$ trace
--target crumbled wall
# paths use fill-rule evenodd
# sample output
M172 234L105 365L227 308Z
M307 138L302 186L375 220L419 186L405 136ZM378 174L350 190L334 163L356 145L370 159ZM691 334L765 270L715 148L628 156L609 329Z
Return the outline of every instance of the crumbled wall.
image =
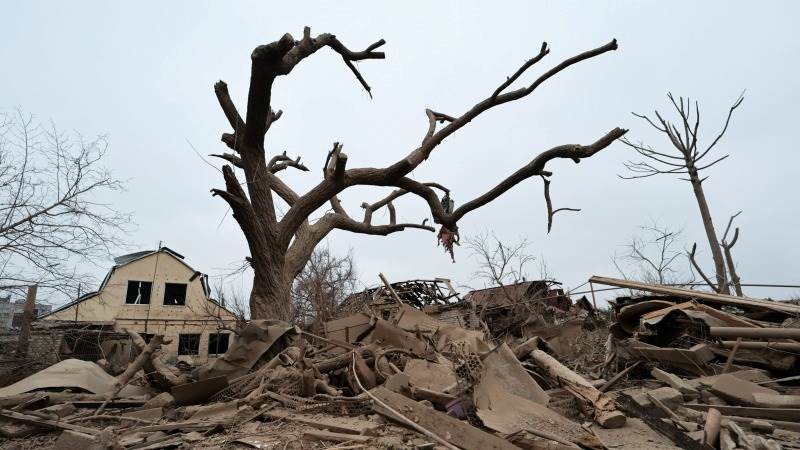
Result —
M6 386L53 364L59 361L59 355L64 334L64 330L50 329L33 329L30 336L28 354L20 358L15 355L18 339L18 331L0 331L0 386Z

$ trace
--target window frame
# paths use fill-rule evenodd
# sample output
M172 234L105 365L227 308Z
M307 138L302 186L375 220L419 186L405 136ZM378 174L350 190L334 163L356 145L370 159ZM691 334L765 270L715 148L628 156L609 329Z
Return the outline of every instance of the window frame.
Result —
M178 343L177 356L200 356L200 348L201 334L197 333L182 333L178 335ZM196 338L194 349L195 353L188 353L182 351L188 347L181 341L184 339L192 339Z
M188 291L188 283L182 283L164 282L164 291L162 301L163 306L186 306L187 295ZM175 286L183 286L183 299L182 303L167 303L168 293L171 287L174 289Z
M131 305L136 306L149 305L152 299L152 281L138 280L128 280L127 283L125 299L125 305ZM147 302L137 303L129 302L129 300L132 284L134 287L137 282L139 285L138 289L141 289L144 285L148 286L146 298L147 298ZM141 295L141 292L136 293Z
M207 347L208 355L222 355L226 353L230 346L230 333L216 332L218 333L209 333L208 343ZM225 336L224 341L224 350L220 352L220 345L221 343L219 339L220 336ZM213 348L212 352L212 338L216 336L216 348Z

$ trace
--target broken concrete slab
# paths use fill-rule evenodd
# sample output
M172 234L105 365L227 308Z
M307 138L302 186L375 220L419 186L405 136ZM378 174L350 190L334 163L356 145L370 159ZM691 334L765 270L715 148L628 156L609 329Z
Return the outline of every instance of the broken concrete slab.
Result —
M52 447L57 450L74 450L78 449L89 450L104 450L104 446L101 444L91 435L80 433L75 431L65 430L61 434Z
M193 412L189 419L189 420L197 422L201 421L206 422L223 423L231 421L237 414L239 401L235 400L230 402L218 403L213 403L206 405L192 408Z
M436 391L443 391L448 387L454 385L457 381L454 371L446 365L419 359L410 359L405 366L402 372L408 375L410 384L415 387Z
M598 448L600 444L593 436L589 434L578 424L564 417L541 404L517 395L496 377L487 375L485 371L479 383L474 389L473 399L476 409L476 413L486 427L505 434L512 434L521 431L528 431L540 436L544 433L552 434L568 443L580 444L590 448Z
M513 352L507 344L504 343L487 354L482 359L483 370L482 379L491 378L500 386L508 391L533 402L545 405L549 402L549 396L531 377L515 356Z
M746 381L732 375L726 374L719 376L711 386L710 391L716 395L735 405L744 406L758 406L753 396L754 393L771 394L779 394L775 390L767 388L749 381Z
M142 419L155 421L163 417L164 412L162 407L155 407L157 408L142 409L140 410L127 412L122 414L122 416Z
M652 403L648 397L651 396L655 398L671 410L674 410L683 404L684 400L683 395L677 390L670 387L661 387L663 388L652 389L634 396L634 399L643 407L651 407Z
M591 430L600 440L605 447L609 449L620 450L639 450L643 449L664 450L677 450L681 447L675 446L670 439L654 430L648 426L641 420L637 418L628 418L624 427L615 429L608 429L597 426L592 426Z
M378 387L370 391L375 397L395 410L414 420L417 424L434 433L446 441L466 450L519 450L516 446L501 438L481 430L455 418L431 408L422 405L415 401L381 387ZM397 421L395 414L376 403L373 408L380 414Z
M147 409L159 407L166 407L170 406L174 404L174 398L171 394L166 392L162 392L149 400L142 405L142 409Z
M684 395L690 398L699 398L699 391L693 387L683 379L673 374L657 368L652 368L651 374L654 378L667 384L674 389L676 389Z

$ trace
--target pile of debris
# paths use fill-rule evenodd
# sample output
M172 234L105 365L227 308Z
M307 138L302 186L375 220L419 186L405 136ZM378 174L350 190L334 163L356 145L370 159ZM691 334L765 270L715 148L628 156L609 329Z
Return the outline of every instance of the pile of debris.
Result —
M593 276L591 282L633 290L643 294L617 298L612 304L617 321L608 328L606 371L626 373L641 379L636 387L618 392L617 403L624 409L645 418L647 423L667 433L685 449L693 442L702 442L710 447L723 449L744 448L800 448L800 378L797 374L800 367L800 329L798 325L800 304L762 300ZM674 427L663 428L665 416Z
M248 448L271 449L328 448L564 449L719 448L775 449L800 447L800 397L776 375L794 371L794 359L778 360L759 351L780 351L793 343L792 328L765 326L772 313L800 306L738 298L744 308L737 314L696 301L645 298L620 299L615 303L616 323L607 328L584 299L564 310L566 317L534 327L525 327L523 336L493 333L484 322L472 328L440 320L428 305L404 301L392 285L385 284L386 299L361 303L361 310L325 323L323 337L279 321L252 320L240 332L224 356L200 367L168 364L160 349L164 339L156 334L148 343L135 333L128 333L140 353L120 375L112 376L97 363L68 359L0 390L0 448L37 447L115 449L198 448ZM777 332L778 338L750 333L729 348L724 338L745 329ZM762 350L750 342L766 342Z

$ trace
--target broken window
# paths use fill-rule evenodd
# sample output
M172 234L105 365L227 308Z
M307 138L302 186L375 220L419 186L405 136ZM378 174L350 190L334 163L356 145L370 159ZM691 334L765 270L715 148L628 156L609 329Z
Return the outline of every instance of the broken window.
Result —
M179 334L178 351L178 355L199 355L200 334Z
M128 283L125 304L150 304L150 298L152 283L147 281L128 281Z
M229 344L229 334L225 333L212 333L209 335L208 350L208 354L211 355L223 354L227 351Z
M163 305L185 305L187 285L180 283L166 283L165 285L164 300Z

